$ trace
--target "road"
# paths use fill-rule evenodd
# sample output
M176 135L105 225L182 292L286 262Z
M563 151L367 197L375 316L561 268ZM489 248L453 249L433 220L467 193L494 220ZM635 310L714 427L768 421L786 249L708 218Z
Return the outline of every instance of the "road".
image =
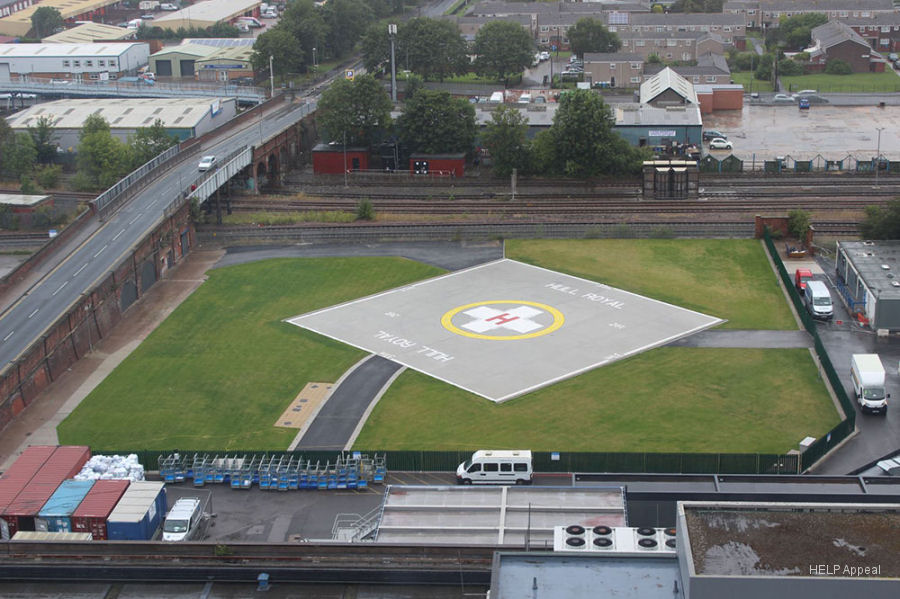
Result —
M163 218L163 211L198 175L197 166L198 154L168 169L157 181L141 192L12 306L0 318L0 364L6 364L15 360L74 304L79 301L79 297L105 276ZM257 122L248 122L238 129L230 130L203 144L201 154L224 155L239 147L258 144L297 120L305 106L304 101L272 107Z

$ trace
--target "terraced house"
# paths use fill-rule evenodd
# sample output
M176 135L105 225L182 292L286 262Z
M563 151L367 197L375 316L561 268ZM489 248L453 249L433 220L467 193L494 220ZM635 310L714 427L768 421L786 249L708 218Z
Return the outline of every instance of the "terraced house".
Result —
M900 48L900 11L891 13L878 13L865 17L850 17L837 19L838 21L847 25L868 42L871 47L880 52L897 52Z
M867 18L877 14L888 14L894 12L893 0L858 0L851 2L844 0L727 0L723 6L723 13L742 15L746 18L746 26L750 28L763 28L777 25L781 17L788 17L811 13L824 13L831 19L848 18Z

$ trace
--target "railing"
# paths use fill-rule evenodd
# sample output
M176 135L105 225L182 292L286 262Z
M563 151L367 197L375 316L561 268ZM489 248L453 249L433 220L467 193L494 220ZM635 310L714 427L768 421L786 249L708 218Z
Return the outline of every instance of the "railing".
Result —
M94 209L101 221L114 213L118 206L125 197L125 192L152 172L158 167L177 155L180 151L178 145L174 145L161 153L123 178L91 202Z

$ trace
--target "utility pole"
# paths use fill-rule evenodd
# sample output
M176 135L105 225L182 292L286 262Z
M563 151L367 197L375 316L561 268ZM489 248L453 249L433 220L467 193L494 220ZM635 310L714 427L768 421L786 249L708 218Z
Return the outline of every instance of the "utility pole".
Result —
M274 97L274 80L273 61L273 57L274 56L270 55L269 60L270 82L270 97Z
M881 161L880 152L880 145L881 133L884 129L884 127L876 127L877 133L877 146L875 166L875 185L878 186L878 181Z
M395 40L397 33L397 24L388 24L388 31L390 39L391 49L391 96L392 102L397 103L397 92L396 88L397 84L396 77L395 50Z

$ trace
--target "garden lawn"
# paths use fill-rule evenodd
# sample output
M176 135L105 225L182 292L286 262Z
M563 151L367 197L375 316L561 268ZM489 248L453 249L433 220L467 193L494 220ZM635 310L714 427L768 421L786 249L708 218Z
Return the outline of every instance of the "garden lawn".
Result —
M664 347L606 366L502 404L493 403L415 372L405 371L380 400L353 447L365 450L457 450L528 448L535 451L614 452L785 453L807 436L821 437L839 422L839 418L807 349L709 349Z
M889 69L880 73L856 73L848 75L839 75L817 74L787 77L781 76L780 80L783 88L786 92L795 92L806 89L814 89L821 93L838 92L853 92L857 93L874 92L900 92L900 77Z
M440 274L436 267L396 258L278 259L212 270L207 280L57 427L61 444L89 444L94 450L153 449L206 449L220 451L239 449L286 450L297 430L273 427L276 420L307 382L333 382L366 353L283 322L285 318Z
M734 83L743 85L746 93L757 92L773 92L772 82L759 80L753 77L753 73L748 71L749 72L732 72L730 76Z
M723 239L652 240L605 239L601 240L511 240L506 242L506 257L592 280L728 320L720 327L734 329L797 329L797 324L793 317L777 278L759 241Z

